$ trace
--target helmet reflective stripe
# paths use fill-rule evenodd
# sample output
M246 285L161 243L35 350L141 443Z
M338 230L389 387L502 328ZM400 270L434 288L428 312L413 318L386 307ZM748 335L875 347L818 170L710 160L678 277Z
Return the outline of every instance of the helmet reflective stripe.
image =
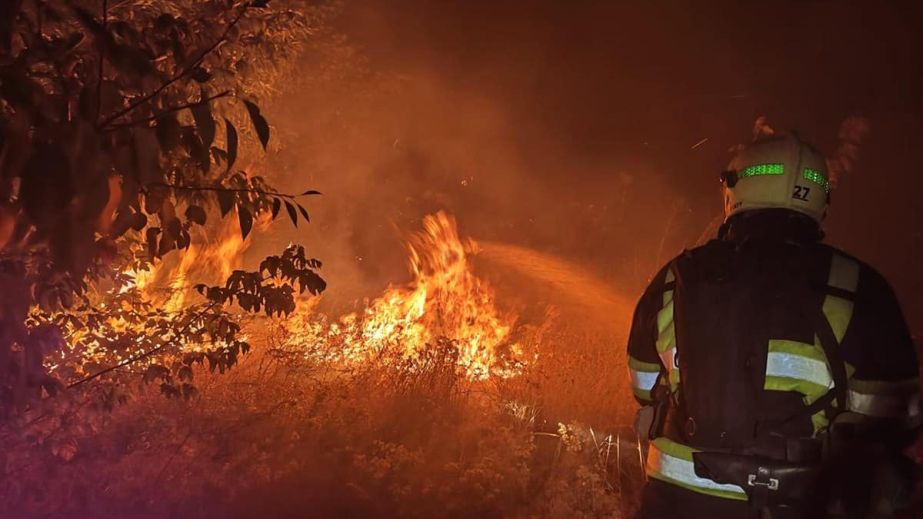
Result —
M643 400L651 400L651 392L656 385L660 374L661 368L660 364L648 363L637 360L633 357L629 356L629 369L633 391L636 397Z
M881 418L907 418L914 419L920 415L920 391L918 378L909 380L888 382L854 380L849 381L848 404L848 410L864 415Z
M709 479L700 477L696 475L692 456L694 449L665 438L656 438L650 445L646 465L646 471L649 477L677 485L696 492L729 499L742 500L747 499L745 492L740 486L728 484L719 484Z
M753 176L768 175L784 175L784 164L778 163L773 164L760 164L747 167L739 173L739 178L745 178Z
M793 136L782 135L759 140L740 151L732 160L727 169L736 173L737 181L725 184L725 210L726 218L744 211L774 208L790 209L807 215L819 222L823 221L826 211L829 187L825 158L812 147Z
M829 182L824 174L819 171L809 168L804 168L803 175L804 179L808 180L815 183L819 185L823 188L826 193L830 193L830 187Z

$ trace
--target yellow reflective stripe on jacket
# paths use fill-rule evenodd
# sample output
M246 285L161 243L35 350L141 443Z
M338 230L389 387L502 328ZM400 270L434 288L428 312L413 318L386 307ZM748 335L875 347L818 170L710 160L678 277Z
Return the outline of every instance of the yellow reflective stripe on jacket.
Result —
M679 373L677 359L675 324L673 289L664 291L663 298L663 305L657 316L657 327L658 335L656 341L656 349L663 365L667 372L670 385L672 390L676 390L679 383ZM672 270L667 270L665 282L669 283L675 280Z
M629 356L628 363L633 392L636 397L643 400L652 400L651 392L656 385L662 368L660 364L656 363L647 363Z
M767 358L766 376L764 388L768 390L785 391L794 391L803 394L806 405L812 403L827 393L833 386L833 380L831 372L822 349L818 344L810 344L785 340L770 340Z
M746 494L740 486L727 484L720 484L709 479L697 476L695 473L692 455L695 449L662 437L654 440L650 444L646 462L646 471L649 477L679 486L700 493L735 500L747 500Z
M813 403L833 388L834 384L832 372L819 339L815 336L814 345L795 341L774 339L769 341L764 389L778 391L790 391L802 394L806 405ZM834 252L831 258L831 263L827 282L830 287L852 293L856 292L859 280L860 266L855 260ZM842 342L853 315L854 303L845 298L829 294L824 299L822 310L832 329L837 342ZM815 434L828 425L828 420L824 411L820 411L811 417ZM847 365L847 371L850 376L852 368Z
M833 253L828 281L829 286L852 293L856 292L858 286L860 267L856 261L837 253ZM823 303L823 312L831 326L837 341L842 342L853 314L854 305L852 301L833 295L828 294Z
M847 410L867 416L878 418L907 418L912 421L917 420L921 413L921 398L919 386L919 380L915 378L902 381L872 381L851 379L849 383L848 400Z
M841 254L834 252L831 259L831 263L830 272L828 278L828 285L832 287L851 292L855 292L857 288L859 279L860 269L858 262Z

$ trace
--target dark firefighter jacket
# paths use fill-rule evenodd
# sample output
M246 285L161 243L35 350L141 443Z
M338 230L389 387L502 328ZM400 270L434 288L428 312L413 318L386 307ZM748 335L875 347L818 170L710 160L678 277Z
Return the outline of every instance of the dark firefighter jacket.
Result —
M920 417L917 358L912 340L893 292L884 278L868 265L815 239L795 239L785 234L740 232L683 253L659 272L637 304L628 346L630 372L634 395L643 406L669 401L666 424L653 431L646 467L649 477L705 494L739 500L747 499L739 485L719 484L695 474L691 453L711 450L741 452L782 439L808 439L820 437L838 411L914 429ZM835 389L837 378L849 381ZM843 366L842 377L837 377L837 366Z

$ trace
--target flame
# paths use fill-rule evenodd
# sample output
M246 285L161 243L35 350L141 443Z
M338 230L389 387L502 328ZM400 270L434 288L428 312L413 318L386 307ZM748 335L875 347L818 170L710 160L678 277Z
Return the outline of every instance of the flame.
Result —
M240 267L242 254L249 246L251 240L242 238L236 219L226 218L221 222L217 237L210 240L203 236L193 240L193 244L176 259L169 257L145 270L128 272L134 277L134 285L147 297L158 302L167 312L175 312L181 310L190 301L192 284L201 282L222 283L236 269ZM123 288L128 289L130 285Z
M473 273L468 258L479 249L474 240L461 240L454 218L441 212L423 218L423 230L411 236L407 243L413 280L406 286L389 288L362 311L346 315L331 324L308 314L311 310L299 311L295 318L287 321L288 345L311 345L320 340L326 349L310 353L354 363L376 359L385 362L389 359L410 360L419 357L440 340L452 340L456 351L458 371L473 380L482 380L494 375L504 377L513 376L524 364L521 347L510 339L516 316L502 314L495 306L495 293L488 284Z

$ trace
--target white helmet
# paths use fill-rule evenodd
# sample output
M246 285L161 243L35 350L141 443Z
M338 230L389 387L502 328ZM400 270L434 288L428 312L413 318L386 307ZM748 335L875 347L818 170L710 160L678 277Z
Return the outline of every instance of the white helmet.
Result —
M811 146L792 135L778 135L760 139L741 150L732 160L722 178L724 185L726 219L741 212L761 209L778 208L790 209L809 216L820 224L824 219L829 201L830 186L825 157Z

